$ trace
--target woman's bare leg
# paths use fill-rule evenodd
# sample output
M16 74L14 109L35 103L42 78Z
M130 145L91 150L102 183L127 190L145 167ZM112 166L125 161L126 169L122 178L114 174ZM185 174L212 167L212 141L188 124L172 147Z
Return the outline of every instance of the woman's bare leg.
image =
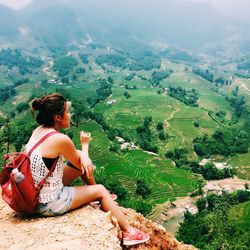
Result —
M63 174L63 184L66 186L70 186L70 185L74 180L80 176L83 181L88 185L95 185L96 183L93 175L90 176L90 178L87 178L86 174L82 174L81 170L78 170L71 167L66 164L64 167Z
M123 231L128 231L130 227L123 213L115 203L112 199L109 193L106 188L102 185L89 185L85 186L79 186L73 187L74 189L74 198L72 203L70 209L71 210L78 208L93 201L99 200L101 204L103 211L108 212L106 211L111 211L112 215L117 219L120 226Z

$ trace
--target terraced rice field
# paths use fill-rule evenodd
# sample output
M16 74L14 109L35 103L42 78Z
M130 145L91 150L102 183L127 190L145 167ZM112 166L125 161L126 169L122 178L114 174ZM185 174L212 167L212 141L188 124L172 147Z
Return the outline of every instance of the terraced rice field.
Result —
M134 200L141 200L141 196L137 196L135 192L136 190L136 180L140 179L144 179L151 191L150 195L147 199L143 200L151 204L164 203L172 197L186 196L195 189L197 181L196 177L188 171L174 167L170 161L165 158L149 154L140 150L133 150L126 153L116 154L108 150L109 142L106 136L98 125L92 121L87 121L78 129L74 129L75 134L74 139L75 141L79 140L77 135L79 129L87 131L92 133L93 140L90 147L90 155L93 161L97 165L96 174L98 176L105 176L110 180L115 179L119 180L129 192L131 203Z
M237 225L241 227L242 228L249 229L250 225L250 201L249 201L233 206L233 208L231 208L230 215L230 217L236 220Z

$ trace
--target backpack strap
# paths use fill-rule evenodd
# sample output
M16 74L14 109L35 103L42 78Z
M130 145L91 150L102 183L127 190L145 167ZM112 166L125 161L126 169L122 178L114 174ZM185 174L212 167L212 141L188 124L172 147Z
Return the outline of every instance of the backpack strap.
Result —
M49 176L50 176L55 169L56 165L58 161L59 157L57 157L52 166L53 167L51 167L49 172L46 176L38 185L36 189L38 190L36 191L40 191L40 190Z
M58 133L58 131L52 131L48 133L41 138L31 149L28 153L30 156L32 152L44 141L49 137L54 134Z
M32 152L44 141L49 137L54 134L58 133L58 131L52 131L48 133L41 138L31 149L28 153L30 156ZM58 161L59 157L57 157L52 166L50 169L49 173L46 176L38 185L37 187L37 191L41 191L40 190L49 176L50 176L55 169L56 165Z

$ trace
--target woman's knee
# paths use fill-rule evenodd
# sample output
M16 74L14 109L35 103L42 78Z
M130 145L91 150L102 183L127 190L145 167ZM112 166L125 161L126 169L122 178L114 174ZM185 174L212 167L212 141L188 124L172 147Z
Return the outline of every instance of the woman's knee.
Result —
M98 184L96 185L97 191L100 195L102 198L108 195L108 192L106 188L101 184Z

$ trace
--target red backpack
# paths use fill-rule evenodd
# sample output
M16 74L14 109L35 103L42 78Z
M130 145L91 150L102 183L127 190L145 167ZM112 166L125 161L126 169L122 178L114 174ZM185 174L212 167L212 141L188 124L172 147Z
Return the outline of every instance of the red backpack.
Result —
M57 163L58 159L55 161L46 177L41 181L37 187L35 187L30 168L30 155L35 149L37 147L50 136L59 132L55 131L51 131L40 139L31 149L28 153L26 152L21 152L6 154L4 157L4 164L3 169L1 175L0 181L2 189L2 198L11 208L17 212L31 213L35 213L35 208L38 202L39 198L39 192L47 178L51 175L55 168ZM17 184L14 178L12 170L16 168L24 175L24 179L21 182Z

